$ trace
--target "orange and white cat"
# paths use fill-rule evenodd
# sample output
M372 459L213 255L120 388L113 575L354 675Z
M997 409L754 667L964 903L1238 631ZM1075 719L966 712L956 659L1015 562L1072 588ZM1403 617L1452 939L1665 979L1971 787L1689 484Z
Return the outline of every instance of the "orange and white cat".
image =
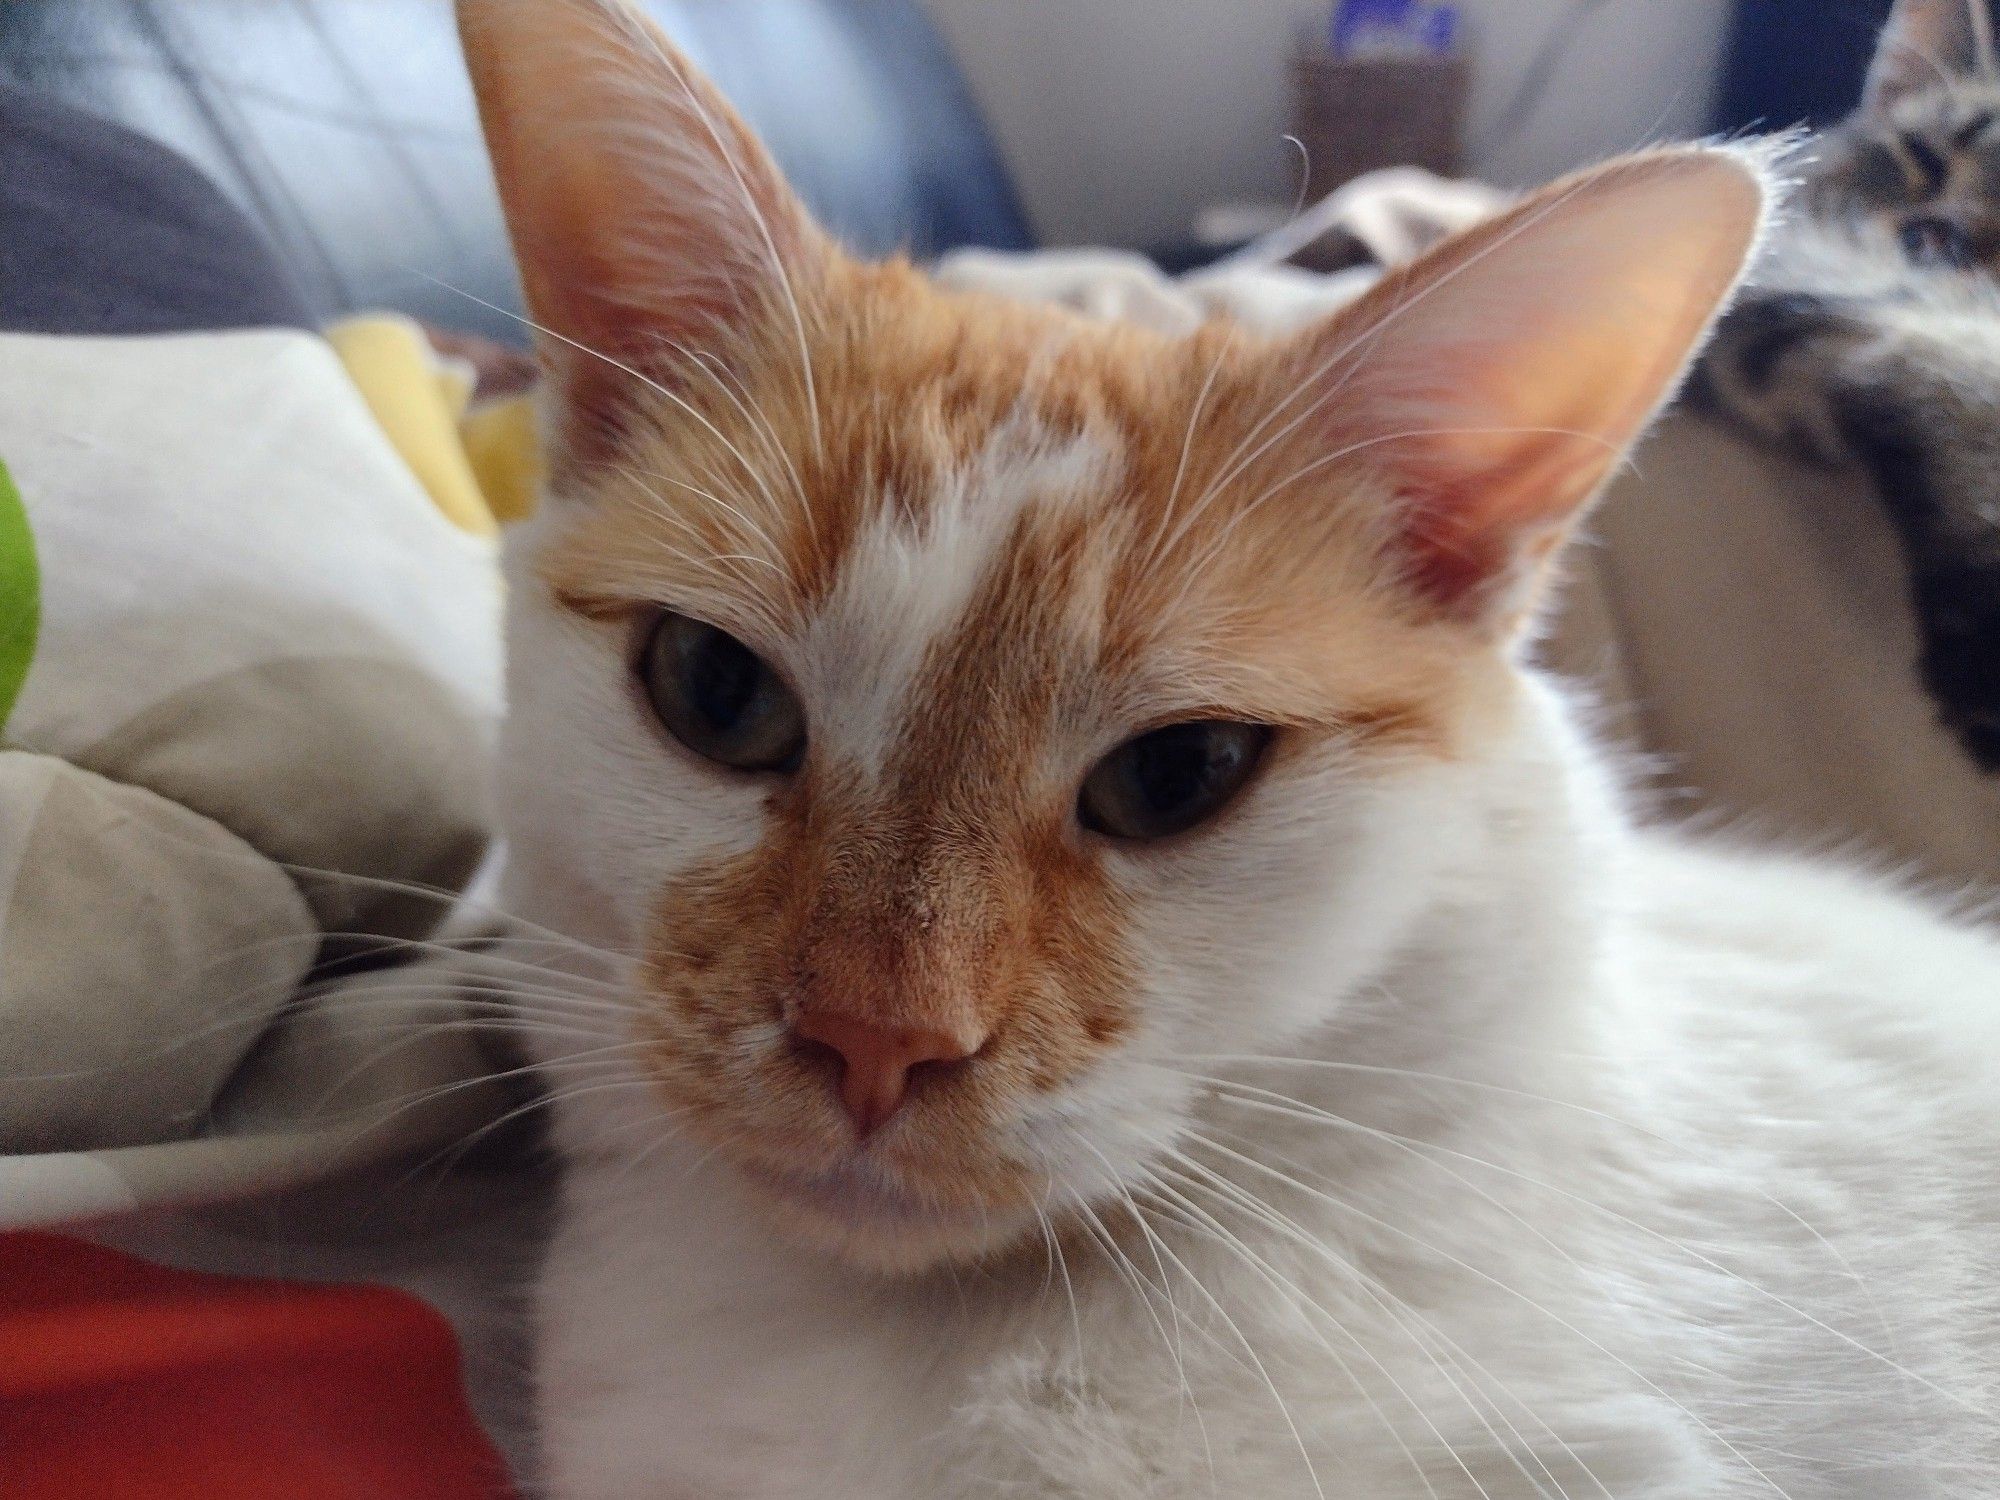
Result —
M1670 394L1762 233L1768 188L1754 159L1720 149L1661 150L1563 183L1432 254L1332 320L1276 341L1217 324L1183 340L938 290L909 265L859 265L822 234L734 114L653 30L609 0L461 0L462 27L551 385L552 492L510 548L512 708L505 755L509 907L601 956L518 1003L553 1094L567 1185L537 1311L539 1435L555 1500L1047 1500L2000 1496L2000 940L1836 868L1686 846L1631 822L1559 694L1521 659L1555 548Z

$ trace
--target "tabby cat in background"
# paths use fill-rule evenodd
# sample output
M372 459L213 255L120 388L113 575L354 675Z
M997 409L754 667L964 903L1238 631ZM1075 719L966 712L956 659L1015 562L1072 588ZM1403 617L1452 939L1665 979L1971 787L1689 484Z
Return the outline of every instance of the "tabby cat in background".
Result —
M1749 292L1726 321L1696 389L1708 402L1762 438L1814 462L1862 465L1874 480L1909 557L1925 681L1945 720L1980 766L2000 773L2000 84L1990 0L1898 0L1855 117L1815 149L1796 217L1772 242Z

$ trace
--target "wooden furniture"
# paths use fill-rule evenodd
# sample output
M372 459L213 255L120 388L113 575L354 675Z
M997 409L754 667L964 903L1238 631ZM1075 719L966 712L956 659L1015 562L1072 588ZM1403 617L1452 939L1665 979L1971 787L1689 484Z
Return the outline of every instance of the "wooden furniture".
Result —
M1302 46L1293 59L1295 129L1308 154L1307 195L1315 200L1363 173L1387 166L1415 165L1448 177L1461 174L1470 70L1465 57L1344 59L1316 46Z

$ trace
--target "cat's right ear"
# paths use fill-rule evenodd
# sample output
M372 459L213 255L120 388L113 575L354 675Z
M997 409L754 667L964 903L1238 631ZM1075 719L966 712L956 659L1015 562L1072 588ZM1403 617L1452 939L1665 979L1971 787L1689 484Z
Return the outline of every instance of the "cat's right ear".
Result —
M719 93L650 21L621 0L457 0L459 27L526 298L557 393L559 458L588 461L614 448L630 409L648 386L687 379L696 359L728 364L746 340L765 336L802 337L802 310L836 253L766 151Z
M1879 42L1864 91L1863 108L1871 112L1885 111L1910 94L1993 68L1991 20L1982 8L1988 0L1898 0Z

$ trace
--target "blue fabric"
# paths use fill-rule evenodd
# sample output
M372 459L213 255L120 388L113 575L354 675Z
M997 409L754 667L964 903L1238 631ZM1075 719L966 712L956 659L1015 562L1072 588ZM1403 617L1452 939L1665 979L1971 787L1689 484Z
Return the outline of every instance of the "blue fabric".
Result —
M912 6L868 0L767 0L727 7L709 0L655 0L649 7L766 140L814 211L854 249L877 256L901 248L921 257L966 244L1025 249L1031 242L1011 186L953 62L930 26Z
M1716 127L1729 130L1774 130L1804 123L1824 128L1841 122L1858 104L1870 59L1892 0L1739 0L1722 86L1718 93Z

